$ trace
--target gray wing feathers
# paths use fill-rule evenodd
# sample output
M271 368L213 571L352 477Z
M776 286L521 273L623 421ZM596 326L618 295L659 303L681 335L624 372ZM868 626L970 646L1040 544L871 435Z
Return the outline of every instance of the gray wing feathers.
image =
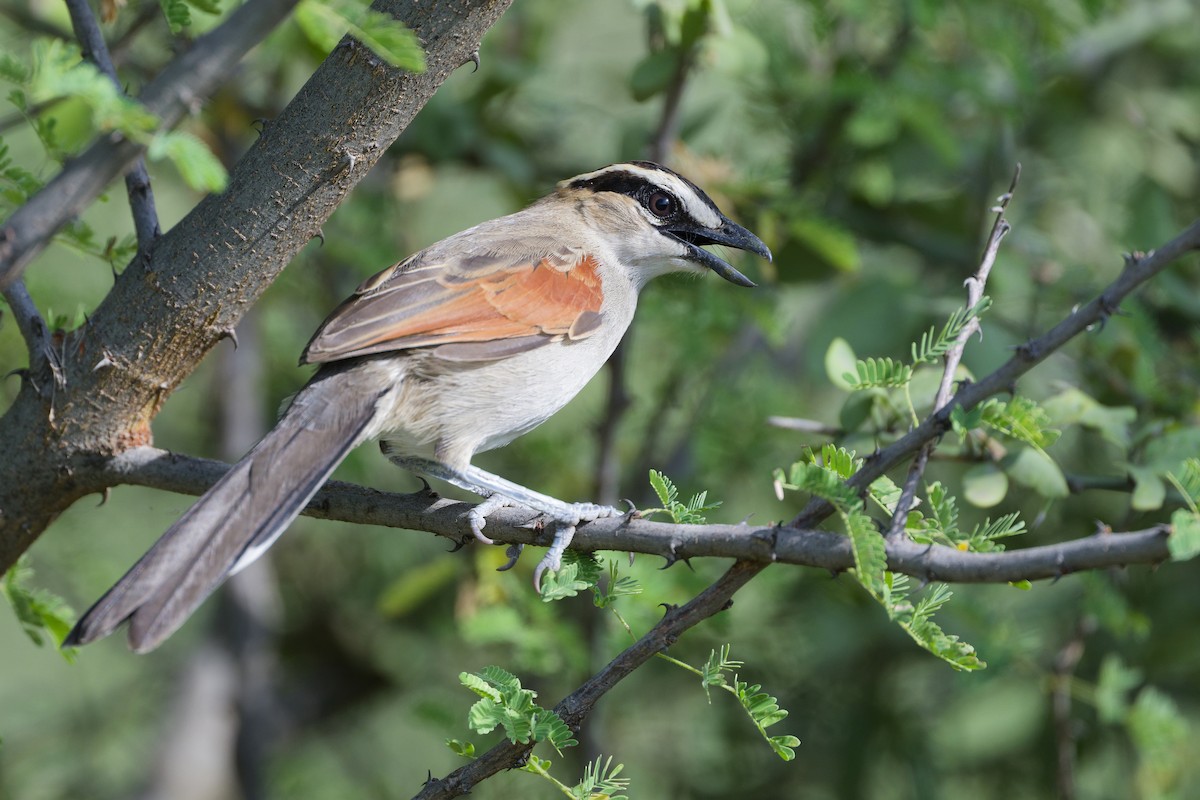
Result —
M145 653L174 632L231 573L262 553L294 519L346 455L363 438L381 395L393 388L347 385L362 377L347 369L326 369L297 395L280 423L164 533L157 543L86 613L63 644L79 646L109 634L125 620L130 619L129 639L132 650Z

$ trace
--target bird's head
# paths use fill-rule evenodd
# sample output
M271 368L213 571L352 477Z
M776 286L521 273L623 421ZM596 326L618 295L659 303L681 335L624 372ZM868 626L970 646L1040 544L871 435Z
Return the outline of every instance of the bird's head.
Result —
M659 274L678 271L702 272L710 270L736 285L751 287L756 285L726 261L702 248L706 245L722 245L750 252L771 260L771 252L757 236L726 217L707 194L693 183L672 170L652 162L637 161L612 165L560 182L557 196L574 204L575 208L612 240L622 263L633 269L635 279L640 284Z

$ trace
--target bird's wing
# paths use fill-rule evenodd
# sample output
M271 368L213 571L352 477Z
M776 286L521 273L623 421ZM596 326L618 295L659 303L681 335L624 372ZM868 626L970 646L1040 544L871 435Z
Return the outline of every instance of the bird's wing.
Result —
M455 361L485 361L500 358L563 339L578 340L598 329L603 296L598 257L576 248L548 246L535 253L513 255L491 248L439 258L446 248L419 253L370 278L325 321L306 348L302 363L323 363L362 355L429 347L437 357Z

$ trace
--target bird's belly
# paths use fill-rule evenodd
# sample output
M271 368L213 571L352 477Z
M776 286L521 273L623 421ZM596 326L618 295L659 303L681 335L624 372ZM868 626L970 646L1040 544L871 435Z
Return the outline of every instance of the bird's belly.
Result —
M554 342L519 355L467 367L456 365L449 368L433 359L410 361L396 394L392 411L383 418L375 435L382 435L396 451L435 458L458 467L467 464L473 454L500 447L541 424L565 405L588 383L615 349L619 337L597 336L575 342Z

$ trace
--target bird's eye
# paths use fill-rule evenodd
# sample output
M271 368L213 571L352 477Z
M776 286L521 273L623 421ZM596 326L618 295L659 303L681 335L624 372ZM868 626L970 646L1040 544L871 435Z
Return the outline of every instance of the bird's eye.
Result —
M650 195L646 204L648 209L655 215L660 218L666 218L672 215L676 210L677 201L669 193L658 191Z

